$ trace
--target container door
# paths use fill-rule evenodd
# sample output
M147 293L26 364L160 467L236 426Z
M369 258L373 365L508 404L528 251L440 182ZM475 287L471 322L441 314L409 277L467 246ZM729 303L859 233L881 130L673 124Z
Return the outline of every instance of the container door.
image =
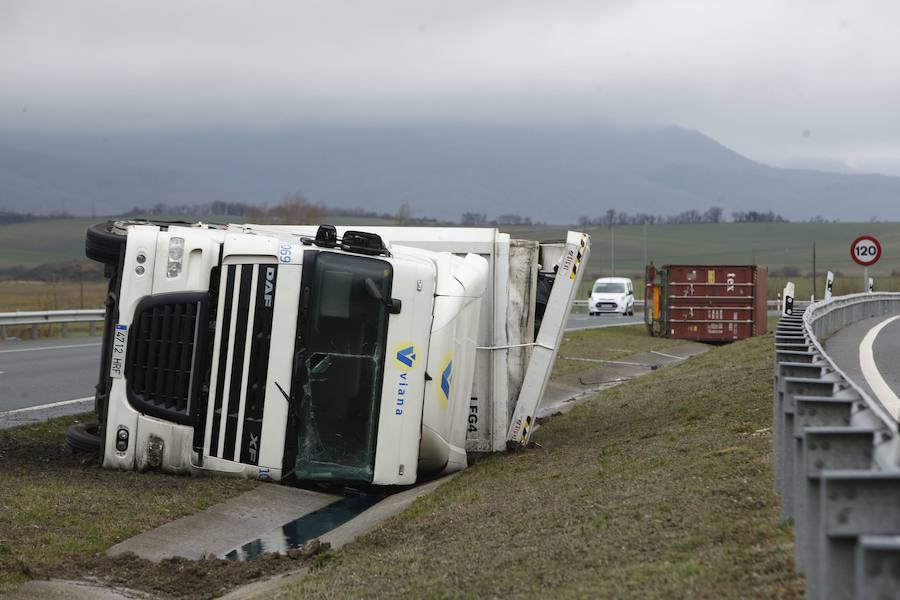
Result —
M565 324L578 291L584 271L581 266L587 262L590 250L590 237L586 234L570 231L567 235L566 248L563 260L557 273L531 358L525 374L525 379L513 415L507 438L507 444L525 445L529 440L536 411L544 392L564 332Z

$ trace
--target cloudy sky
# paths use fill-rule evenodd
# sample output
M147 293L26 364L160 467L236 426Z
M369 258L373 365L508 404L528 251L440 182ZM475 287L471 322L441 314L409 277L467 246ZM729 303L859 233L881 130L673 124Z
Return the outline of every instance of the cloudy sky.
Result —
M470 0L294 1L249 1L0 0L0 131L111 131L226 128L255 129L328 122L383 122L415 120L542 122L585 121L676 124L701 131L751 158L779 165L838 166L900 174L900 34L900 2L811 0L503 1Z

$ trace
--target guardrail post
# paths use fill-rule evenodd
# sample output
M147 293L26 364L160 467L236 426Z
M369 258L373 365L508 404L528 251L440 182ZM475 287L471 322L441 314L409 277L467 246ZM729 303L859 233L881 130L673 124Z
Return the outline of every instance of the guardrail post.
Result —
M39 332L38 325L36 324L32 324L31 327L31 340L35 340L39 338Z
M7 329L5 325L0 325L0 339L5 340L7 339Z
M779 492L783 492L784 439L785 435L783 403L784 389L784 378L786 374L782 372L782 363L811 363L816 362L816 356L805 337L796 337L798 333L803 336L805 333L802 327L802 310L795 315L781 317L776 327L773 393L773 476L775 487ZM790 341L786 341L781 337L786 334L790 336ZM821 371L813 371L814 374L821 374Z
M870 428L858 428L842 426L817 425L821 423L849 421L851 403L838 401L826 409L827 415L815 410L827 406L822 400L804 401L802 405L811 426L798 428L797 434L798 456L798 469L795 475L795 562L798 570L806 575L808 595L812 598L818 597L816 588L818 567L816 563L818 535L820 527L819 482L822 471L829 470L870 469L872 462L872 445L876 431ZM815 415L810 416L811 411L816 411Z
M821 598L832 599L852 599L857 586L856 577L858 570L855 562L860 552L857 547L862 535L900 535L900 471L887 472L871 471L823 471L821 475L820 500L822 525L820 533L818 581L815 588ZM895 597L895 588L888 597Z
M796 452L794 419L795 415L795 398L799 396L804 397L832 397L838 378L831 373L819 378L797 377L784 377L784 392L780 400L780 412L782 417L780 427L780 446L781 458L778 476L778 485L781 495L781 520L793 519L794 515L794 484L793 479L795 471Z
M900 588L900 536L878 536L866 535L861 537L856 547L855 564L855 598L891 598L895 596Z
M95 336L96 334L96 329L95 322L91 320L88 324L88 335L91 336Z
M61 334L63 338L67 338L68 336L68 324L69 323L65 322L61 324Z

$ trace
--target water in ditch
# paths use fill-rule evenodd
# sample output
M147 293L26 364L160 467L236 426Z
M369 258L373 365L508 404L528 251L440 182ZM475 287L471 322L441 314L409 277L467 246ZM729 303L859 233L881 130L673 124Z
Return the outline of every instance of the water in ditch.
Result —
M352 519L383 499L386 494L380 493L351 493L329 505L287 523L276 529L225 554L224 558L232 560L249 560L267 552L285 553L289 550L302 547L307 541L319 537Z

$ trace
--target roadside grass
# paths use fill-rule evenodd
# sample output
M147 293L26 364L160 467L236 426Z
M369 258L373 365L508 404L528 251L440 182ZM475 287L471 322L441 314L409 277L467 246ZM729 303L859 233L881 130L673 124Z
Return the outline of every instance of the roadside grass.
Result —
M7 280L0 282L0 313L19 310L50 310L102 308L108 285L106 281L86 281L81 285L77 282L56 282Z
M102 308L107 289L107 281L63 282L5 280L0 282L0 312L57 310L85 308L89 309ZM31 326L6 326L5 336L25 339L31 339ZM63 325L40 325L37 332L41 338L62 336ZM87 323L70 323L67 327L67 336L88 336L89 328ZM95 324L95 334L102 335L102 321ZM0 344L3 340L2 331L0 333Z
M803 581L793 569L791 528L779 523L771 469L771 335L719 347L679 365L665 368L611 389L546 424L534 434L535 448L496 456L480 461L397 517L348 546L296 584L283 589L280 597L405 597L738 598L803 597Z
M85 417L54 419L47 423L0 432L0 594L12 590L35 574L45 572L66 561L81 560L103 551L118 542L187 514L196 512L252 488L256 482L226 478L173 476L151 473L118 472L100 469L96 456L74 455L64 445L64 432L69 425Z
M594 368L598 364L585 361L568 360L563 357L573 357L604 360L616 360L632 354L654 350L661 350L689 343L688 341L650 336L643 324L629 326L613 327L565 332L552 373L552 377L571 375ZM603 331L598 336L598 331Z

